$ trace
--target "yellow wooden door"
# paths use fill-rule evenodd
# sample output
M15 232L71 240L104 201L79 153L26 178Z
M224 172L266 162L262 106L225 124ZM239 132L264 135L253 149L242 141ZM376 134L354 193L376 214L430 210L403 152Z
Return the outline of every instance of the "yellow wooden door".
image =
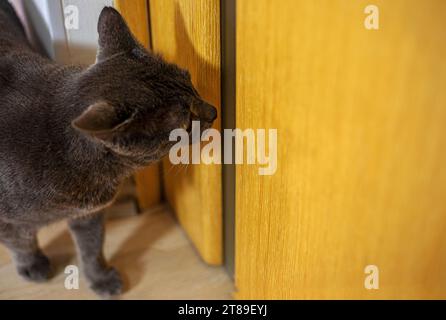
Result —
M237 0L237 128L278 128L278 169L274 176L258 176L258 166L245 165L237 167L236 198L236 280L237 298L446 298L446 18L446 1L440 0L366 0L278 0ZM365 9L371 2L379 8L379 30L369 30L364 27ZM364 285L366 265L376 265L379 270L379 290L367 290Z
M115 0L114 3L117 9L123 16L132 32L141 44L150 50L150 28L147 1L145 0ZM136 188L139 207L143 210L151 208L157 205L161 202L161 189L160 168L159 164L154 164L138 172L135 176Z
M163 55L168 61L173 62L190 71L193 83L202 97L217 108L220 115L220 0L150 0L150 15L153 50ZM222 264L222 230L221 165L206 165L172 166L167 159L164 164L164 179L165 193L167 200L175 212L180 222L190 237L205 261L211 264ZM220 129L220 117L215 122L214 128Z

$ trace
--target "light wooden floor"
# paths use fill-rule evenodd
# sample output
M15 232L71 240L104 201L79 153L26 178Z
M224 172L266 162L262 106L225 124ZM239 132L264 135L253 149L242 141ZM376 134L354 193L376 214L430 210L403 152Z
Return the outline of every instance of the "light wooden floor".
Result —
M121 299L231 299L233 291L232 282L222 267L210 267L203 263L179 226L171 214L165 208L158 211L137 216L110 220L107 224L107 235L105 249L105 254L111 264L118 268L123 276L126 287ZM63 271L66 266L71 264L78 265L74 245L64 222L43 229L39 235L39 239L41 246L52 262L57 271L57 275L46 284L37 284L25 282L17 275L5 248L0 244L0 299L97 299L95 294L91 292L81 275L80 286L79 290L67 290L64 286L65 275Z

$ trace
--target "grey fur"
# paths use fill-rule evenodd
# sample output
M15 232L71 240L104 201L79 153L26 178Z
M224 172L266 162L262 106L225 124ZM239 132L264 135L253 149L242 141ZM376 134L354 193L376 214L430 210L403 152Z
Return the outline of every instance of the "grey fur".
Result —
M118 272L106 264L102 254L104 231L101 209L112 202L122 181L137 169L161 159L173 144L167 140L171 129L190 127L191 120L200 120L204 129L210 127L216 116L216 110L201 99L191 83L188 72L164 61L161 57L146 51L133 37L119 13L112 8L104 8L98 21L99 43L98 62L88 68L80 66L61 66L33 51L28 42L18 19L6 0L0 0L0 239L10 250L16 262L18 273L28 280L41 281L48 279L51 274L50 262L37 246L36 233L41 227L62 219L68 219L82 259L84 272L93 290L104 297L121 293L122 285Z

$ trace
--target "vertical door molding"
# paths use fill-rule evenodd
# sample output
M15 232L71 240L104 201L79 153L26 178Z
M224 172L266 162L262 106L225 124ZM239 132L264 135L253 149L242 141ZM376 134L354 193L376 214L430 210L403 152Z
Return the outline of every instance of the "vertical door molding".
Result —
M220 102L221 80L220 7L220 0L150 0L150 16L152 36L153 50L163 55L168 61L173 62L190 71L193 82L201 96L218 109L219 116L214 125L215 129L220 129L221 113ZM166 198L176 214L180 223L184 228L204 260L209 264L218 265L222 263L223 256L222 243L222 168L219 164L205 165L172 166L168 160L164 162L164 181Z
M115 0L114 4L116 8L122 15L125 18L128 25L139 42L149 49L151 45L150 36L149 8L146 0ZM136 189L138 198L139 208L142 210L148 209L160 203L161 199L161 189L160 166L159 164L153 164L135 174Z

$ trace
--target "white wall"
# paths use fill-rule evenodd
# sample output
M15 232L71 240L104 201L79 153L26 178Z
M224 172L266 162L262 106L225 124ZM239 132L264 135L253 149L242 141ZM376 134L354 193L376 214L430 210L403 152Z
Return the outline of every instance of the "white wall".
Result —
M27 26L28 33L38 47L51 58L61 63L73 63L90 64L94 63L96 55L98 35L97 32L97 23L99 15L103 7L113 5L113 0L10 0L14 5ZM79 30L66 30L65 23L64 8L70 5L75 5L79 10Z
M97 23L101 10L106 6L113 6L113 0L62 0L62 6L65 7L73 4L79 8L79 30L67 30L66 32L70 61L76 63L80 63L91 64L95 62L97 49L98 38L97 27Z

